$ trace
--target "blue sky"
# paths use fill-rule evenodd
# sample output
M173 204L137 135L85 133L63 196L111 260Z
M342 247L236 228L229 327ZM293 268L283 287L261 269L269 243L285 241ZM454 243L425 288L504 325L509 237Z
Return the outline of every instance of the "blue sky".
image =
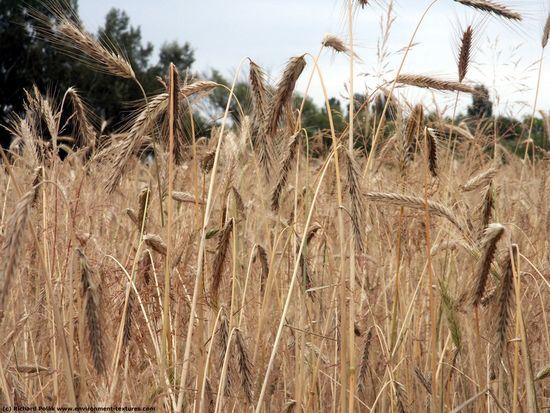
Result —
M188 41L195 49L195 70L206 74L214 67L229 77L234 76L242 59L249 57L265 68L275 82L289 57L306 53L317 54L321 41L326 34L333 34L347 40L346 0L204 0L166 0L162 1L138 0L79 0L80 14L88 30L95 31L103 22L105 14L113 7L125 10L130 17L132 24L140 26L144 40L151 41L157 48L165 41ZM550 8L550 0L524 0L520 2L501 1L522 12L526 18L522 24L510 24L496 18L485 19L478 34L476 51L466 82L485 83L491 91L501 113L526 113L532 111L537 73L541 50L540 39L545 19ZM394 22L390 32L387 48L388 54L382 70L376 53L381 35L380 22L388 13L384 5L375 5L356 12L354 20L354 41L356 53L361 60L356 66L355 91L373 90L381 79L391 80L402 55L398 52L406 45L423 11L430 2L426 0L396 0L393 9ZM451 0L439 0L426 17L415 40L416 45L409 54L403 72L436 76L451 80L456 80L455 45L459 26L481 21L482 14L473 11ZM349 71L347 59L341 55L333 55L326 50L319 64L330 96L340 97L345 94ZM431 106L450 113L455 96L441 93L434 94L409 88L399 90L400 96L413 104L422 101ZM536 109L550 110L550 55L545 57L547 61L542 74L542 89ZM318 77L314 77L309 93L318 103L322 102L322 91ZM303 92L310 72L306 70L297 87ZM469 103L470 97L462 96L459 104L462 109ZM308 59L308 70L312 69L311 58Z

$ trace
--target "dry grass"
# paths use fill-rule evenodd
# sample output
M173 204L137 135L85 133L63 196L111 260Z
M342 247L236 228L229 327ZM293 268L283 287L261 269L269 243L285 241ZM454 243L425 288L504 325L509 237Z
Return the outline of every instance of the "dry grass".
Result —
M179 93L170 106L168 92L151 97L126 128L103 141L77 91L66 92L73 105L62 105L35 90L27 94L26 112L11 120L14 141L0 171L2 210L0 225L2 248L0 343L0 403L7 405L155 406L158 411L324 412L331 411L414 412L427 410L460 412L534 411L549 405L550 211L548 200L550 165L547 157L532 159L533 169L497 141L482 121L467 120L457 125L429 107L405 101L390 91L395 119L385 119L379 135L380 150L352 152L341 147L349 132L333 133L331 145L317 148L314 156L292 102L295 85L306 65L303 56L291 59L276 87L267 86L260 66L249 64L253 108L243 123L214 125L210 139L182 140L179 150L164 137L162 123L170 121L173 141L176 114L217 86L209 81L170 86ZM396 82L442 90L473 92L467 85L396 73ZM76 123L65 160L59 159L54 141L67 133L57 121L68 111ZM370 142L382 119L357 110L356 123L365 123ZM155 144L156 158L150 166L137 158L141 146ZM482 10L495 3L460 1ZM168 152L170 147L184 153L178 164ZM103 52L104 64L118 56ZM345 51L334 39L326 46Z

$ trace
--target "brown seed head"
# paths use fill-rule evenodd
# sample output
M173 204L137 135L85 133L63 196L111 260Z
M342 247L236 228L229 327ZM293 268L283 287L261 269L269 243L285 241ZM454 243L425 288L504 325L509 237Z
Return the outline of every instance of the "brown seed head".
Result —
M547 46L550 35L550 12L547 17L545 25L543 30L542 41L542 47L544 48Z
M454 0L466 6L467 6L499 16L510 20L521 21L523 17L519 13L514 11L503 5L492 1L486 0Z

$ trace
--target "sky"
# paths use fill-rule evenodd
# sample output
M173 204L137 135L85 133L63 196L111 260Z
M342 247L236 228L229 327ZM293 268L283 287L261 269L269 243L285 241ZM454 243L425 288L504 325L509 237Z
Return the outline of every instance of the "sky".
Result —
M133 26L140 26L143 40L152 42L157 51L165 41L189 42L195 51L194 71L207 75L213 69L219 70L230 80L236 75L245 80L248 68L246 58L250 58L265 69L271 82L276 83L289 58L306 53L307 66L296 88L304 94L310 77L312 81L308 93L319 105L324 101L319 72L314 71L313 61L326 34L336 35L348 43L347 0L165 0L161 1L139 0L79 0L79 12L87 30L94 32L102 25L106 14L113 7L125 10ZM489 88L497 113L507 115L528 114L533 110L542 49L541 38L545 20L550 10L550 0L504 0L500 2L522 13L525 20L517 25L470 9L452 0L439 0L427 13L419 28L401 73L422 74L456 81L457 73L455 56L461 30L473 23L477 34L472 62L465 81L471 84L483 83ZM354 91L358 93L372 92L382 81L392 81L403 57L403 53L421 17L431 0L394 0L390 30L386 30L389 0L379 0L363 9L355 9L353 17L353 42L357 60L354 66ZM348 91L350 70L348 57L324 49L318 62L328 95L345 101ZM397 91L399 98L413 105L420 102L451 116L457 95L405 87ZM550 55L541 71L541 89L535 109L550 110ZM457 110L464 110L472 98L461 93ZM380 49L385 49L384 58L380 58ZM383 43L383 32L389 34Z

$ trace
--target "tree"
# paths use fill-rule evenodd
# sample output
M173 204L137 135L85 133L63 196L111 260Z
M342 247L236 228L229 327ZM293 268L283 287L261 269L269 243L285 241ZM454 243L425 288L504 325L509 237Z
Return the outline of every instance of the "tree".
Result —
M149 64L149 60L153 52L153 46L149 43L142 45L141 30L130 25L129 17L125 12L117 9L111 9L106 16L104 26L99 29L97 37L102 44L109 48L115 48L121 51L125 58L131 65L138 79L148 93L160 89L160 84L146 75ZM93 107L98 115L107 120L111 127L115 127L126 119L128 112L128 102L134 102L144 98L138 85L130 80L117 77L107 73L95 73L80 80L81 84L79 86L86 98Z
M72 64L71 60L58 51L51 47L39 37L33 28L29 10L35 10L48 16L52 16L41 0L28 0L24 2L17 0L1 0L0 6L0 124L5 124L8 116L13 112L18 112L22 110L24 91L36 84L42 91L59 89L63 90L70 86L70 80L78 69L79 63ZM9 134L5 129L0 127L0 143L4 146L8 144L10 139ZM76 1L60 4L61 7L77 9Z
M490 100L489 92L487 88L483 85L477 85L475 89L477 93L472 95L472 105L467 108L467 112L468 116L474 118L479 119L487 117L492 117L492 108L493 104Z
M188 41L181 45L176 41L167 42L162 45L159 55L159 61L156 67L162 73L167 73L170 62L175 65L180 75L184 75L191 67L195 60L194 55L194 51Z
M87 101L96 115L108 121L107 133L128 119L129 113L129 102L143 101L143 94L139 86L133 81L97 72L74 56L74 50L67 54L45 41L33 26L34 22L29 12L33 11L43 14L48 22L55 23L56 16L44 1L38 0L1 0L0 5L0 92L0 124L5 124L10 113L21 112L25 89L30 90L35 83L42 93L52 91L57 95L62 94L70 85L78 88L82 97ZM160 51L159 61L153 66L150 61L153 54L153 47L151 43L143 43L140 28L131 25L129 17L123 10L111 9L106 16L104 25L99 29L96 38L107 47L119 50L130 63L137 77L147 94L159 92L163 87L156 77L166 77L168 63L172 60L182 74L190 68L194 61L193 50L188 43L181 45L177 42L165 43ZM81 26L78 20L77 0L64 0L56 4L63 14L74 18L77 25ZM10 140L9 134L4 128L0 128L0 143L5 146Z

